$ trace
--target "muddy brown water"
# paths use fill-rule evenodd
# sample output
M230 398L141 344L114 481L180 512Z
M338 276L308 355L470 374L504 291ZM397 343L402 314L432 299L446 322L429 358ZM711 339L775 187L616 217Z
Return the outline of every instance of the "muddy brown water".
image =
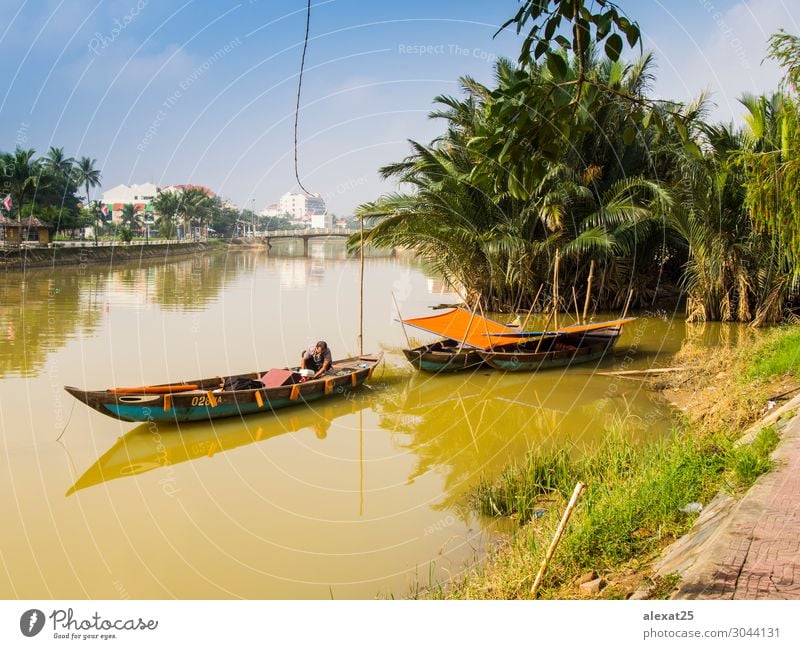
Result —
M634 442L663 434L670 429L670 408L635 381L600 375L598 371L666 365L686 336L686 325L666 314L644 316L626 329L614 356L597 365L531 374L503 374L488 370L439 377L413 373L401 354L405 341L391 298L394 291L403 316L424 315L430 306L459 299L411 260L373 256L366 259L364 349L387 354L368 387L350 396L271 414L177 427L117 422L73 401L62 389L65 384L93 389L179 380L297 364L300 350L319 338L327 340L337 358L357 352L359 261L345 257L341 244L314 242L306 259L299 244L282 244L269 255L256 251L197 256L167 263L148 261L140 265L69 267L0 273L0 515L5 525L0 540L0 596L4 598L343 598L404 597L431 578L441 582L463 571L491 542L494 524L469 512L464 497L482 476L491 476L532 449L565 446L579 451L600 441L608 428L622 422ZM702 329L707 345L736 334L720 326ZM417 342L431 340L425 333L408 331Z

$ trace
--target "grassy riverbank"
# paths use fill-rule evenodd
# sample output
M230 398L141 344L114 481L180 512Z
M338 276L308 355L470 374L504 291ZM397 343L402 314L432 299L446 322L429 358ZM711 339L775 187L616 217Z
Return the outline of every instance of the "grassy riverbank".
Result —
M573 488L578 480L587 484L537 595L541 598L625 598L642 585L655 586L655 592L668 592L671 584L653 584L649 567L664 547L688 531L697 515L689 503L706 503L721 489L740 494L771 466L769 455L780 440L774 427L763 428L748 445L734 443L768 408L798 388L800 327L786 327L765 335L750 334L735 347L705 348L688 344L676 360L683 369L654 387L682 407L672 435L654 444L637 446L624 435L624 420L618 424L600 447L578 458L561 451L531 455L522 463L508 467L501 475L488 478L473 492L471 505L484 515L512 517L520 524L517 532L495 551L490 560L431 595L452 598L529 598L531 585ZM594 571L603 581L601 592L591 595L579 589L576 579Z

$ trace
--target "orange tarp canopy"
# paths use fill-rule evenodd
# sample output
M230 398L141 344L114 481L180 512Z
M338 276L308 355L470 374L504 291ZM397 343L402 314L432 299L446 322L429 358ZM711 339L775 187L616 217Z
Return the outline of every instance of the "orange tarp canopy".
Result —
M449 311L431 316L403 320L404 324L460 342L469 347L487 350L494 345L505 345L526 342L526 338L507 337L493 338L491 334L505 334L514 333L518 331L492 320L487 319L460 308L456 308Z

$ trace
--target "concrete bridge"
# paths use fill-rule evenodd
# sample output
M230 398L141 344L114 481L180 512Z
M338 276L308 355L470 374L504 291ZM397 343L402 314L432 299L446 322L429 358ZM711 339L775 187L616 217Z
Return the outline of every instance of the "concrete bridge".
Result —
M268 249L272 247L271 241L278 239L303 239L303 255L308 257L308 252L309 240L313 238L323 238L336 237L347 238L359 231L354 229L341 228L323 229L319 228L317 229L297 230L269 231L264 235L263 240L266 244Z

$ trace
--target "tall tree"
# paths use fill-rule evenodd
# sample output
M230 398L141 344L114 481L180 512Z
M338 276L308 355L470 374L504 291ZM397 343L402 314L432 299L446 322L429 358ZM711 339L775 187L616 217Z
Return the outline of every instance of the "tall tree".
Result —
M90 202L90 189L100 185L101 179L101 174L100 170L96 168L97 160L89 157L81 157L75 168L75 172L78 183L84 185L86 193L87 208ZM94 209L94 223L95 245L98 245L98 225L99 211Z
M42 167L40 162L34 158L35 150L31 149L26 150L17 147L13 154L4 154L1 161L12 202L11 214L16 216L17 220L21 220L24 213L24 208L28 199L32 200L41 184L42 176Z

